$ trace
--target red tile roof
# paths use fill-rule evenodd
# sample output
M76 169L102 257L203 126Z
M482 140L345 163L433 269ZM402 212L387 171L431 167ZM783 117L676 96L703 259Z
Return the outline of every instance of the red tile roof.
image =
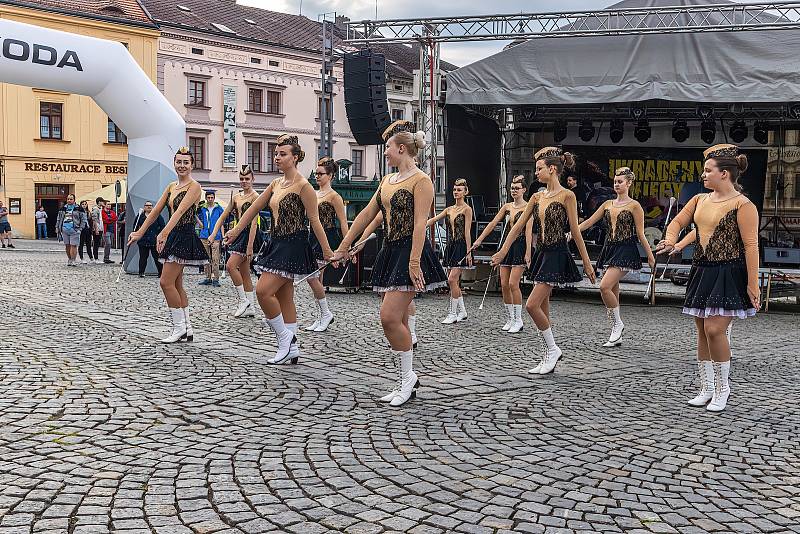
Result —
M36 9L92 19L157 28L157 26L142 5L136 0L0 0L0 4Z

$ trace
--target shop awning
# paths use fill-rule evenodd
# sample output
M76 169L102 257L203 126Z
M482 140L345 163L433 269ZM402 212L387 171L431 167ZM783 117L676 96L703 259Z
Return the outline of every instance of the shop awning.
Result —
M79 203L86 199L92 206L97 197L101 197L108 201L114 202L115 198L115 183L105 186L90 193L84 194L77 198L77 202ZM127 181L123 179L119 180L121 185L121 193L117 200L121 204L125 203L127 199Z

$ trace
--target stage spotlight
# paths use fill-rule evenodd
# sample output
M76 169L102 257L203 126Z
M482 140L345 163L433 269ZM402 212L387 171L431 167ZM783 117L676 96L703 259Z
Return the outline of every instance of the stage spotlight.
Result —
M680 119L676 119L673 125L672 132L672 136L675 141L681 143L687 140L690 134L690 131L686 120Z
M624 135L624 122L620 119L613 119L610 124L610 140L614 143L619 143L622 139Z
M734 121L729 130L729 134L731 139L734 143L740 143L746 139L748 135L748 127L744 121Z
M553 125L554 139L555 142L558 143L562 142L567 136L567 125L566 121L562 120L556 120Z
M590 141L594 138L596 130L592 123L591 119L585 119L580 122L578 131L580 139L586 142Z
M757 142L763 145L768 144L768 131L767 124L762 121L756 121L754 125L753 139Z
M651 128L647 119L640 119L637 124L634 130L634 137L640 142L646 142L650 138L651 134Z
M713 107L708 105L699 105L697 108L697 114L700 118L704 120L711 119L713 114Z
M716 135L716 128L715 123L712 119L708 119L701 122L701 138L703 142L710 145L714 142Z

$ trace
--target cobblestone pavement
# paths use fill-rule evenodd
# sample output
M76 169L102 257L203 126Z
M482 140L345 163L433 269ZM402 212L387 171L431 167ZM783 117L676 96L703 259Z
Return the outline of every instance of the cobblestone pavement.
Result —
M735 325L731 399L727 411L715 416L684 403L696 390L693 325L674 304L649 309L632 300L622 310L627 325L625 345L612 351L598 346L607 334L603 307L595 296L553 302L554 330L565 355L553 376L533 377L525 372L536 360L537 343L529 318L518 336L502 333L500 299L490 296L484 311L476 310L481 295L466 297L470 319L456 326L439 325L447 297L426 297L418 300L420 344L415 363L422 382L418 399L397 410L380 405L375 398L392 387L387 349L381 336L375 296L334 294L328 298L338 318L328 334L301 333L303 356L298 366L267 367L253 364L253 356L274 351L274 342L256 320L229 317L234 301L229 279L219 288L198 288L196 273L187 277L196 332L195 343L164 346L156 341L168 331L157 279L126 276L116 285L117 266L91 265L68 269L61 254L43 252L41 245L17 242L20 250L0 253L0 534L36 532L256 533L261 532L427 532L800 532L800 396L798 350L799 314L771 313ZM307 287L297 294L302 326L309 323L312 301Z

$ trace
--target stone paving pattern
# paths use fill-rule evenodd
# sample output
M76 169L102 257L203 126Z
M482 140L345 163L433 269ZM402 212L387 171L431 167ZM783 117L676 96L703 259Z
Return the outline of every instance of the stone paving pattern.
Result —
M388 352L381 334L374 294L333 294L328 298L338 318L327 334L301 333L303 356L298 366L269 367L253 364L253 356L274 351L273 340L256 319L232 319L234 296L228 279L221 288L197 287L198 275L186 276L196 333L194 343L164 346L156 341L167 333L166 312L156 279L125 276L116 284L117 266L65 267L63 255L18 240L19 251L0 250L0 534L136 532L165 534L198 533L560 532L800 532L800 365L798 358L800 315L774 312L735 324L731 400L725 413L713 415L685 404L696 391L693 324L674 303L650 309L632 300L622 309L627 328L624 346L613 350L599 347L607 333L604 307L594 295L553 301L554 330L565 355L553 376L530 376L526 370L535 363L538 344L530 319L518 336L500 332L502 309L498 296L489 297L484 311L477 311L480 294L466 297L470 319L454 327L438 324L448 305L444 295L418 299L420 344L415 363L422 385L418 399L396 410L375 401L391 387ZM313 300L305 286L297 293L302 327L312 320Z

